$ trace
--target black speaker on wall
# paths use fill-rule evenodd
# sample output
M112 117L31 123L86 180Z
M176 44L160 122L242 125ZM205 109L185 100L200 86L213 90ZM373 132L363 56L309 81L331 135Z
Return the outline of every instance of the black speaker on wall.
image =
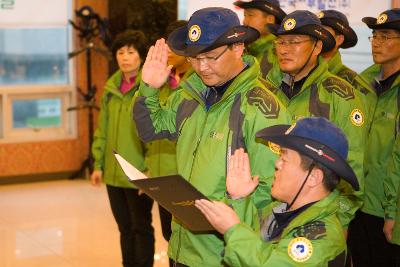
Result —
M118 33L128 29L140 30L144 32L149 41L150 46L159 38L165 36L165 32L167 25L177 19L177 0L108 0L109 20L109 29L112 37L116 36ZM109 68L110 75L118 69L114 59Z

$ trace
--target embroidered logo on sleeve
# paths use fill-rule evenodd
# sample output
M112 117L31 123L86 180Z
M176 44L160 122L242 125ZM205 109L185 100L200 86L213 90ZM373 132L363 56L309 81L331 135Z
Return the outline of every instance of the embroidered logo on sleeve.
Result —
M364 116L361 110L357 109L353 109L350 115L350 118L353 125L358 126L362 126L364 123Z
M249 104L257 107L260 112L268 119L274 119L279 117L280 108L279 104L272 94L269 93L265 90L261 88L257 87L256 87L251 90L247 92L246 96Z
M308 260L312 255L313 251L313 247L312 244L307 238L303 237L298 237L291 240L288 246L288 254L293 261L298 262L304 262Z

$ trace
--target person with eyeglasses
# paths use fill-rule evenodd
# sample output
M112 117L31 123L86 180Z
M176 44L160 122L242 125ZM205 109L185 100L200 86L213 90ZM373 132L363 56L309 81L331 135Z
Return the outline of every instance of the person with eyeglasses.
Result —
M366 69L361 74L374 88L378 98L366 144L365 173L365 197L363 206L350 226L349 244L354 266L394 266L395 258L393 247L386 239L384 233L390 232L393 227L396 207L395 198L386 192L398 190L388 184L384 184L383 181L387 175L388 164L390 160L396 138L400 130L399 113L400 97L399 93L400 79L400 9L396 8L382 12L377 18L366 17L361 20L372 30L371 42L372 56L375 64Z
M279 88L275 93L287 107L294 121L304 117L325 117L343 130L349 141L349 154L348 161L356 174L361 188L355 192L347 183L342 182L340 186L341 191L340 204L338 215L343 227L344 232L347 236L347 229L350 222L354 217L356 211L362 206L363 184L363 164L366 133L366 125L363 104L354 92L353 88L348 82L328 72L328 63L321 57L321 53L329 51L335 47L335 39L322 25L318 17L310 11L298 10L286 16L281 25L268 25L271 32L277 36L275 43L279 65L271 70L267 78Z
M342 12L335 10L323 10L317 14L324 28L330 32L335 39L335 45L332 49L321 54L324 59L328 61L328 70L333 74L345 80L351 84L355 90L355 94L357 94L362 101L365 113L367 129L370 126L377 99L376 93L370 84L352 69L342 63L341 55L339 49L347 49L355 46L358 42L358 38L354 30L350 26L347 17Z
M260 37L255 41L251 43L247 46L248 53L256 57L260 65L262 77L265 77L274 64L277 64L277 61L273 43L276 38L273 34L271 34L265 26L270 23L280 23L287 14L280 8L280 4L278 0L253 0L249 1L237 1L232 4L244 10L244 14L243 25L249 26L255 28L260 33Z
M234 211L224 203L205 200L196 200L194 205L201 210L212 225L225 237L225 251L224 258L228 266L247 267L293 267L297 266L320 267L343 267L346 259L346 243L342 231L342 227L337 217L337 213L339 205L338 193L335 189L341 177L357 190L358 186L358 181L353 171L346 161L348 153L348 142L344 132L324 117L302 118L292 125L280 125L269 127L258 132L256 136L265 143L272 142L280 146L280 157L275 163L275 172L271 192L275 201L262 210L260 217L260 229L256 231L243 224ZM240 198L245 196L237 192L237 188L246 188L250 192L257 184L250 175L250 168L246 153L238 150L231 159L229 171L227 175L227 188L232 197ZM235 187L228 186L233 182Z
M166 43L164 39L158 40L149 50L142 72L142 82L140 86L140 96L135 103L133 113L141 139L146 142L161 138L176 140L177 162L178 172L209 199L226 201L236 208L241 219L250 227L255 227L257 220L252 211L262 208L270 202L270 181L274 171L273 161L278 157L275 147L268 149L254 139L257 131L268 126L290 122L290 117L281 102L270 92L274 90L272 85L259 76L260 71L258 62L250 55L243 56L244 45L258 38L259 34L254 28L241 25L238 16L230 9L213 7L197 10L190 18L187 26L178 28L169 35ZM172 233L169 243L168 254L176 266L223 266L224 240L218 232L193 232L173 217L172 224ZM238 148L243 148L249 154L253 175L259 175L260 185L245 201L238 201L230 198L226 193L226 174L229 158ZM166 81L171 69L167 62L167 54L168 46L175 53L186 57L195 71L181 82L175 93L169 97L165 108L159 105L159 89Z

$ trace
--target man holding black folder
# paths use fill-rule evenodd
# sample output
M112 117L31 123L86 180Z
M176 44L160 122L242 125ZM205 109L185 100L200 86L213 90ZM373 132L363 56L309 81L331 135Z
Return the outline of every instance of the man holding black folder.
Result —
M272 85L259 77L260 70L257 62L253 56L243 56L244 44L256 40L259 35L257 31L250 27L240 25L239 19L233 11L223 8L205 8L195 12L190 19L188 25L177 29L168 36L168 45L175 53L186 57L195 71L181 83L175 94L170 97L165 108L159 105L159 89L165 83L172 67L167 65L167 45L163 39L158 40L149 50L142 72L142 82L140 86L140 95L135 104L133 113L141 139L146 142L162 138L177 139L177 162L178 172L205 196L212 200L222 200L226 198L226 182L227 162L233 151L241 147L248 152L253 173L260 176L260 184L247 202L231 200L225 200L236 206L241 219L250 227L254 225L256 219L248 215L250 211L263 207L270 202L268 177L272 176L274 170L273 163L277 155L273 145L269 150L255 140L255 133L265 127L289 122L290 118L285 108L272 93ZM172 224L172 234L169 244L168 254L175 262L177 266L223 266L224 241L222 236L215 232L200 233L191 231L174 218Z
M334 190L338 184L341 177L345 180L356 190L359 186L356 175L346 161L348 153L348 141L343 131L324 118L320 117L299 119L293 126L287 125L277 125L258 131L257 136L267 142L272 142L281 146L280 158L275 163L275 177L270 194L278 201L272 203L263 210L260 231L255 232L241 221L233 209L221 202L211 202L207 200L196 200L196 206L202 211L213 226L225 237L225 249L224 260L228 266L270 267L291 266L318 266L343 267L346 259L346 244L342 231L342 227L337 217L339 206L338 192ZM257 180L252 179L247 155L239 149L232 158L227 178L227 189L233 198L240 198L246 202L246 189L251 192L256 186ZM236 187L230 187L229 183L235 183ZM239 187L244 192L236 192Z

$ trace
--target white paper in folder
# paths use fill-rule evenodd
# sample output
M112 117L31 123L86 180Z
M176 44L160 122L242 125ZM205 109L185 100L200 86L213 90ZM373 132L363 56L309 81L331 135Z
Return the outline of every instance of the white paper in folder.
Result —
M119 163L125 174L128 176L129 180L133 181L136 180L148 178L147 176L138 170L131 164L127 161L121 156L117 153L114 152L114 155Z

